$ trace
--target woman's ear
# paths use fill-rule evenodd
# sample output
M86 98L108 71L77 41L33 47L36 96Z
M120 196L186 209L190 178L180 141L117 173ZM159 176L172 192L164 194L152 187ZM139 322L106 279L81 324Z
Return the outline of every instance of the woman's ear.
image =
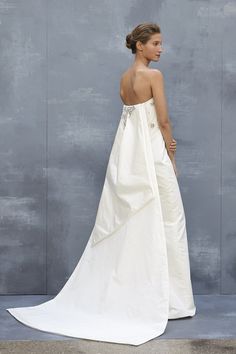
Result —
M141 42L142 41L137 41L136 44L136 48L141 51L143 51L143 46Z

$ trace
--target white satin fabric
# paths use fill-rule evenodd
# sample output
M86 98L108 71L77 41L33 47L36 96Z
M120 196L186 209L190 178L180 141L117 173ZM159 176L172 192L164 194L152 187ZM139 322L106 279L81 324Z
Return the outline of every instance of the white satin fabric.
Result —
M123 110L111 151L94 227L84 251L76 267L65 285L53 299L36 306L5 309L25 325L44 331L79 338L126 344L139 345L162 334L165 330L168 320L195 315L196 311L192 290L185 217L183 205L177 179L159 127L153 97L146 102L134 105L123 105Z

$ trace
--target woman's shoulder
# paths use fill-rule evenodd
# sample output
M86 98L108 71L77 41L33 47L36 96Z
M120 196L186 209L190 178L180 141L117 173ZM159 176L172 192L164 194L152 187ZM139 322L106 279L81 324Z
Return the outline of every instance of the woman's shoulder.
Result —
M128 68L121 74L120 81L120 85L122 85L130 81L130 77L134 74L137 79L138 77L142 80L148 80L150 83L153 79L155 81L159 79L160 80L164 79L163 78L163 75L161 71L159 69L147 68L143 68L139 69L134 72L134 69L132 68Z
M155 79L159 79L157 78L162 79L163 77L163 72L162 74L161 70L157 69L150 69L150 73L149 71L151 77Z
M147 68L148 69L144 69L141 75L144 79L149 81L150 83L154 81L162 81L163 79L163 75L161 71L159 69Z
M153 70L155 70L156 69L144 68L135 69L131 67L127 69L122 73L121 74L121 80L124 80L130 76L133 75L137 76L138 75L142 76L146 76L150 74Z

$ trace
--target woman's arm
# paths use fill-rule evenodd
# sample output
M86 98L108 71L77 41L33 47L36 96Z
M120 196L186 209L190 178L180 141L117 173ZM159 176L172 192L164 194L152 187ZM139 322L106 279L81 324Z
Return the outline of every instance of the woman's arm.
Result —
M159 127L163 136L169 156L173 161L175 152L171 148L171 144L173 143L172 128L168 113L167 103L165 95L164 80L163 74L157 69L151 69L151 87L155 105Z

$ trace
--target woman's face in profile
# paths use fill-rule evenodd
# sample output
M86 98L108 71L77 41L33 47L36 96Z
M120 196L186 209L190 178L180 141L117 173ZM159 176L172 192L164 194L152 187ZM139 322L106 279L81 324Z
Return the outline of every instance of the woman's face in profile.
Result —
M143 54L148 60L157 61L160 59L160 56L163 50L162 47L162 35L159 33L155 33L157 34L153 34L146 44L142 44Z

